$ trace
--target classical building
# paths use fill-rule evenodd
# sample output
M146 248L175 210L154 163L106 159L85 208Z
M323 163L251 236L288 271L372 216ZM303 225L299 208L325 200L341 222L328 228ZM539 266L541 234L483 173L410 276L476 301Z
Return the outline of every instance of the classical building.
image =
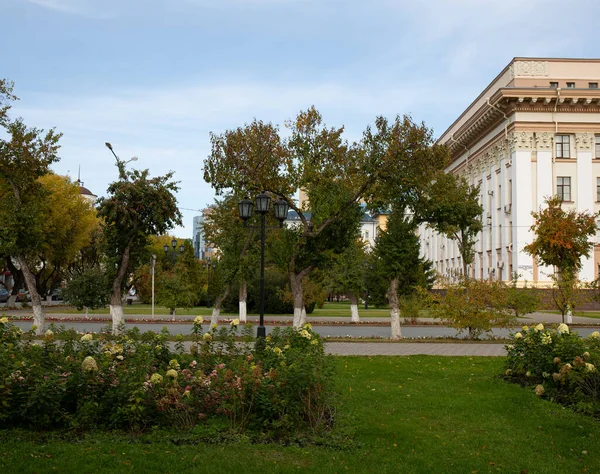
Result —
M553 269L538 265L523 249L534 238L530 229L533 223L532 212L543 205L546 196L560 195L564 208L596 212L600 207L600 59L557 59L515 58L506 67L439 138L439 142L449 145L452 160L446 171L462 175L473 185L480 185L484 228L478 239L474 263L470 266L471 277L510 280L512 273L517 272L520 280L543 285L549 283ZM419 230L423 255L433 261L439 274L451 277L461 273L462 264L456 243L423 226ZM600 261L600 246L596 246L593 255L583 262L580 278L587 281L597 278Z

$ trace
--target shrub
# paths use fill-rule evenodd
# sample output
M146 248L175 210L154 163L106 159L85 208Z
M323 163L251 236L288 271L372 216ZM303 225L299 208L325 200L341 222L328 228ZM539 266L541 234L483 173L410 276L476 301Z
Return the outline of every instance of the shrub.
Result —
M204 331L202 318L198 316L193 327L194 340L187 351L180 337L173 351L169 349L168 332L164 329L159 333L141 333L136 329L115 337L108 333L82 335L72 330L67 331L52 328L40 343L31 343L32 333L24 334L4 318L0 320L0 428L13 427L100 429L125 429L137 432L152 427L174 427L179 430L189 430L206 423L227 426L233 433L250 432L261 438L282 439L320 432L329 428L333 419L332 358L325 355L321 339L308 325L299 330L293 328L277 329L260 344L255 344L251 325L239 330L237 319L227 327L211 327Z
M596 415L600 414L600 376L596 368L600 362L600 335L596 332L584 339L570 332L567 324L561 324L555 329L545 329L541 323L534 327L523 326L522 330L514 334L511 343L506 346L507 356L505 376L511 380L528 385L536 385L542 389L537 388L536 393L561 403L572 406L580 411Z

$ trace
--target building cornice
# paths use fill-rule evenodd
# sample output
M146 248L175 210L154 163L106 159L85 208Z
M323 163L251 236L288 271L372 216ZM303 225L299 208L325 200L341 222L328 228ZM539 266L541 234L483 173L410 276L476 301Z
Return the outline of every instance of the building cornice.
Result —
M501 122L508 119L511 125L510 119L515 113L524 112L580 113L600 113L600 89L573 89L537 88L504 88L500 89L465 122L445 143L449 147L453 161L463 154L466 149L470 149L478 140ZM583 123L576 126L581 127Z

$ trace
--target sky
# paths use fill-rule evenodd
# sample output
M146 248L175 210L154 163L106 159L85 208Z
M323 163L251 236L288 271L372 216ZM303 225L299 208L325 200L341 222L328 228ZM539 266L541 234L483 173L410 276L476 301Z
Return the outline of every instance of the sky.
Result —
M597 0L500 0L99 0L0 0L2 27L2 54L0 76L14 81L18 101L11 112L30 126L62 132L60 160L52 169L76 180L80 168L82 181L95 195L105 195L108 184L118 178L114 159L103 143L110 142L120 159L139 158L127 166L149 170L152 176L173 170L180 187L177 196L184 224L171 232L180 238L192 238L192 218L215 200L213 190L203 179L203 163L210 152L210 133L219 134L258 119L280 125L314 104L328 126L344 126L348 141L359 140L363 130L380 115L411 114L415 121L423 121L439 136L514 57L600 57L598 19L600 4Z

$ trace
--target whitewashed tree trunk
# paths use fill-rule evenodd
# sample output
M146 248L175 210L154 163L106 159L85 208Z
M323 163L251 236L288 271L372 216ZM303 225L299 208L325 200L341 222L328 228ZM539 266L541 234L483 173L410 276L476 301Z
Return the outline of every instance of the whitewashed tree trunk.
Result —
M228 296L230 290L230 286L227 286L224 292L216 297L211 317L211 325L218 324L219 319L223 300Z
M112 285L112 292L109 303L110 314L112 319L112 334L119 334L124 326L125 322L124 317L124 312L122 304L122 294L121 289L123 280L125 277L129 265L131 240L126 246L123 252L120 265Z
M17 295L10 294L5 306L6 308L10 308L12 309L16 308L16 299Z
M402 335L400 321L400 317L399 300L397 291L398 291L399 280L397 277L391 279L387 294L388 302L390 307L391 327L391 338L396 340L402 338Z
M35 278L32 272L31 272L25 259L19 256L17 259L30 295L33 311L33 323L36 327L36 334L41 335L44 331L45 317L42 306L41 298L37 290Z
M356 323L360 322L360 319L358 309L358 301L355 293L351 291L350 290L347 294L348 297L350 302L351 318L351 322Z
M86 313L85 314L85 318L88 319L89 319L89 309L86 305L85 309Z
M111 296L109 307L112 321L112 333L116 335L120 333L125 323L124 312L122 304L120 288L119 287L117 294L113 293Z
M570 306L567 306L567 310L565 315L566 319L566 324L572 324L573 320L572 315L572 311Z
M247 285L246 280L242 280L240 284L239 297L239 318L241 323L247 323Z
M220 316L222 299L221 295L220 295L216 297L211 316L211 325L215 325L218 324L219 318Z
M303 311L305 311L304 305L302 285L302 278L297 275L293 272L290 272L290 283L293 297L294 309L294 314L293 323L294 327L298 328L305 324L306 317L305 312L303 317Z

